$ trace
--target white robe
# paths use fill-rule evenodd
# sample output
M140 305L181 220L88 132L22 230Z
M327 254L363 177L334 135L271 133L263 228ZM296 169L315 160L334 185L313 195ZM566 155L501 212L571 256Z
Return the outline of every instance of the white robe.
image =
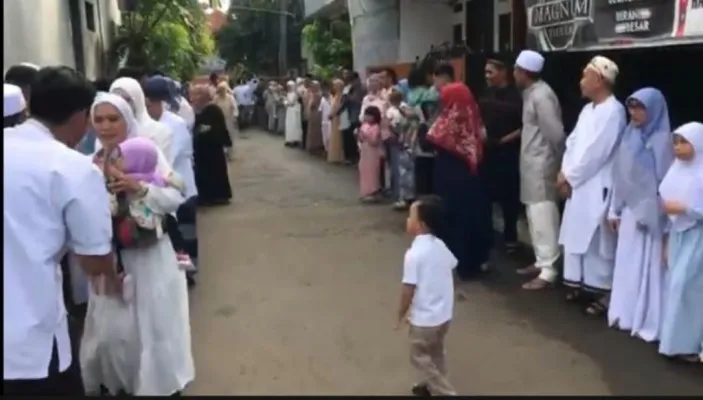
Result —
M580 114L575 128L567 140L561 171L572 188L572 194L566 203L560 233L559 241L564 247L564 283L569 286L595 291L609 291L612 285L613 264L617 235L607 227L606 217L612 195L612 169L615 151L626 122L624 106L613 95L605 101L597 105L590 103L585 106Z
M289 91L284 102L286 109L285 136L285 142L290 143L301 142L303 134L302 132L301 115L301 108L298 96L295 91Z
M327 98L323 96L320 102L318 110L321 114L321 129L325 151L329 151L329 146L332 128L331 122L329 118L331 114L331 104Z
M99 394L101 384L107 387L111 394L116 394L121 390L136 396L166 396L182 390L195 376L191 347L188 295L185 272L179 268L173 248L167 235L163 235L157 244L147 248L122 250L124 271L132 277L134 284L134 295L131 301L125 302L120 299L97 294L91 290L80 353L81 366L85 389L88 394ZM181 193L177 189L156 187L151 184L145 199L151 209L155 212L163 215L174 212L183 201Z

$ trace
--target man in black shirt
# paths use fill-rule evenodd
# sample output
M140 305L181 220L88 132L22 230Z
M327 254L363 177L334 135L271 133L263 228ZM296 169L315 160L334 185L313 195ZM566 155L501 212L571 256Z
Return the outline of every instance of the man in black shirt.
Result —
M519 91L510 80L509 64L497 59L487 59L485 69L485 75L488 86L487 95L481 102L481 111L487 132L487 141L485 165L485 173L487 184L490 189L493 200L499 203L502 210L504 225L503 235L507 253L513 252L517 244L517 223L521 208L519 184L520 179L519 170L520 140L522 113L522 98Z

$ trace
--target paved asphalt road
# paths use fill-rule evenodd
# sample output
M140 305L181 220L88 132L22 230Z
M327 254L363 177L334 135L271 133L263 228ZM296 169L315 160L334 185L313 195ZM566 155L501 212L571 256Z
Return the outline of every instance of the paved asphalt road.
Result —
M191 323L197 378L185 393L192 395L392 395L407 394L414 377L408 359L407 333L393 331L398 296L402 257L409 241L403 232L405 216L382 206L366 206L358 204L354 169L347 167L331 166L298 150L285 149L280 138L253 130L249 139L236 141L236 161L232 163L230 175L235 197L232 205L204 210L199 215L201 270L197 287L192 290ZM495 257L496 271L485 281L463 286L464 299L457 302L448 341L448 362L450 376L461 395L703 395L703 369L672 364L657 355L655 347L605 327L604 321L588 319L572 306L563 303L560 290L531 294L520 289L514 261Z

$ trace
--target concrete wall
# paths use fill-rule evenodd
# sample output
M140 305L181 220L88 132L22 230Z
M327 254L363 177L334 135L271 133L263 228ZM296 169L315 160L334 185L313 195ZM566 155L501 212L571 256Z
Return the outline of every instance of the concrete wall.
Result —
M398 62L413 62L418 57L422 58L430 49L432 45L439 45L445 41L452 42L453 25L461 23L463 32L464 18L464 13L454 13L453 8L440 1L414 0L400 0L400 40Z
M354 69L358 71L360 75L365 76L367 67L397 63L400 44L400 17L399 0L348 0L347 4L352 30L352 35L354 62ZM409 0L400 0L404 2Z
M71 31L69 4L68 0L3 0L4 22L3 30L4 36L3 72L12 65L22 62L29 62L42 66L59 64L75 67L75 61ZM119 12L117 0L85 0L94 4L96 28L95 33L87 30L85 12L85 1L81 2L81 15L85 61L85 70L88 78L93 79L99 75L103 58L100 54L103 48L107 48L112 34L110 21L119 24ZM101 37L105 39L105 43L101 44Z

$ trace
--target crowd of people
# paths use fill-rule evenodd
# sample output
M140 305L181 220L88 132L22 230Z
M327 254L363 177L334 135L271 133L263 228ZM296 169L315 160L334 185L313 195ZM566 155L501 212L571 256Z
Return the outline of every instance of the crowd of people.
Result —
M619 67L606 57L596 56L584 67L580 87L587 102L572 133L565 132L559 98L540 76L545 60L539 53L524 50L515 61L489 57L484 68L489 90L478 99L465 84L455 81L452 65L417 66L400 82L391 67L371 74L364 83L356 72L346 71L330 82L316 80L310 75L286 82L286 89L277 81L249 83L250 102L262 128L283 134L286 147L300 148L329 162L358 166L360 202L391 205L395 210L410 210L409 230L419 235L440 238L456 259L456 274L461 281L479 278L490 270L489 258L494 245L492 204L496 202L503 216L502 242L505 253L514 253L518 245L518 221L524 209L535 261L515 273L525 277L524 290L543 290L553 287L559 279L559 262L563 261L562 282L567 288L565 301L577 303L587 315L606 318L609 325L648 342L658 342L661 354L683 361L700 362L703 349L703 124L694 121L671 130L665 97L655 87L638 90L621 103L613 94ZM452 394L451 388L435 368L423 363L422 370L435 377L436 388L416 387L415 393ZM427 220L437 204L430 196L438 196L443 208L441 221ZM437 245L438 272L452 263ZM405 269L416 277L404 282L419 288L416 264ZM446 334L445 318L433 327ZM417 304L430 299L410 300L415 308Z
M358 165L360 200L365 203L389 204L396 210L406 210L415 200L434 194L443 200L443 219L429 230L444 242L456 259L456 275L463 280L479 278L489 270L489 255L494 246L492 203L499 205L504 222L502 232L503 252L512 253L517 249L519 217L525 211L535 262L515 272L525 277L524 290L543 290L555 286L559 277L559 261L563 260L562 283L568 288L565 299L580 305L587 315L606 318L609 325L648 342L659 343L659 353L683 361L700 362L703 349L703 123L691 122L671 130L665 97L656 87L638 90L621 103L613 94L619 67L605 56L594 57L584 68L580 85L586 103L572 132L565 133L558 96L540 76L545 60L539 53L524 50L514 62L497 58L488 59L484 70L489 90L477 99L466 85L455 81L452 65L440 63L431 70L418 66L399 82L392 68L372 73L363 84L355 72L347 71L329 84L308 76L287 82L287 95L283 97L281 85L271 84L286 108L285 125L280 123L287 147L301 147L312 154L325 156L329 162ZM446 385L434 393L448 393Z
M599 55L584 66L580 87L587 101L571 134L564 131L558 96L540 76L545 60L539 53L524 50L515 61L488 59L484 70L489 89L477 99L464 83L455 81L452 65L417 66L400 81L392 68L373 73L363 83L358 73L349 70L330 82L319 82L309 75L285 82L251 79L232 87L226 78L213 73L207 84L182 85L158 72L124 69L114 79L91 82L68 67L13 66L6 72L4 90L4 229L5 299L4 390L6 394L87 394L176 395L194 378L187 291L198 269L197 207L228 204L232 196L227 167L246 128L253 125L283 135L285 147L302 149L329 162L358 167L359 200L365 204L387 204L408 214L407 229L415 238L405 258L398 326L410 321L411 359L424 378L412 389L416 395L455 395L446 375L443 344L452 316L453 297L452 270L461 281L480 278L489 271L494 242L492 204L497 203L503 215L502 250L512 255L518 247L517 224L524 207L535 262L515 272L525 277L524 290L545 290L557 284L560 259L567 301L581 305L588 315L605 318L611 326L658 345L661 355L698 364L703 356L703 123L691 122L671 130L665 96L656 88L639 89L622 103L612 95L619 71L616 63Z
M123 68L114 79L91 82L74 69L23 64L10 67L4 78L4 272L4 393L40 395L178 395L195 376L191 345L188 298L188 285L194 284L198 264L197 207L227 204L232 197L226 156L231 156L237 109L225 109L232 92L212 84L184 86L156 71L148 75L139 69Z

